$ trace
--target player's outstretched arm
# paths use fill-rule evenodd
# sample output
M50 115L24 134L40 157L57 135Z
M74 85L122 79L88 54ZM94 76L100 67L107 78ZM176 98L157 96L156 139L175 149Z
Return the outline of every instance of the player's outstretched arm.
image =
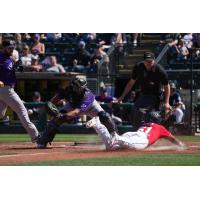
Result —
M167 139L172 142L172 143L181 147L185 149L187 148L185 144L181 141L176 138L175 136L171 135L172 136Z
M77 108L73 110L66 113L65 115L69 118L73 118L79 116L80 113L80 109Z

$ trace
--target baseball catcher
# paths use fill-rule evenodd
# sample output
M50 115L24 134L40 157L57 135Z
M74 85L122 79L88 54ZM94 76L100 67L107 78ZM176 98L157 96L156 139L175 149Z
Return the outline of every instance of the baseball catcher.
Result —
M109 114L104 111L103 109L95 99L95 97L91 91L87 88L87 84L86 80L82 78L76 77L70 83L65 89L61 89L51 100L51 101L47 103L47 110L53 117L48 124L47 129L43 133L41 137L37 143L37 148L46 148L47 144L52 142L58 130L59 126L65 122L69 122L81 115L86 115L92 118L98 116L100 121L108 130L113 137L117 132L116 127ZM66 100L66 105L62 109L62 113L58 111L55 105L62 99Z

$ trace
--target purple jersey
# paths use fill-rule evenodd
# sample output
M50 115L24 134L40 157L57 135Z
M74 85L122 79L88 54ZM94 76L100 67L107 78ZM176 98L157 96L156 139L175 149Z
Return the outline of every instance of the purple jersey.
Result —
M9 85L11 86L15 85L16 82L15 69L13 61L11 57L2 52L0 52L0 81L2 81L5 85Z
M91 91L90 90L86 90L84 96L84 97L80 105L80 107L79 107L81 112L85 112L92 104L94 101L95 97Z
M109 96L104 97L100 96L96 96L95 99L99 102L109 103L113 101L115 99L113 97Z
M96 96L95 98L98 102L105 103L110 103L115 99L113 97L109 96L104 97L102 96ZM114 113L113 112L113 111L112 107L106 106L103 108L110 114Z
M80 112L84 112L91 106L94 101L95 97L92 92L88 89L85 89L83 93L82 94L78 94L75 92L73 90L71 86L69 86L64 89L60 90L60 92L58 94L59 98L64 99L66 99L71 105L73 109L78 108L82 111Z

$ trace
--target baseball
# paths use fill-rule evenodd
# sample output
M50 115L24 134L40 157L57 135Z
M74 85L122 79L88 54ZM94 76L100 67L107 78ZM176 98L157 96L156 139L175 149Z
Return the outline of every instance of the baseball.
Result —
M32 115L33 114L33 110L32 109L28 109L28 115Z

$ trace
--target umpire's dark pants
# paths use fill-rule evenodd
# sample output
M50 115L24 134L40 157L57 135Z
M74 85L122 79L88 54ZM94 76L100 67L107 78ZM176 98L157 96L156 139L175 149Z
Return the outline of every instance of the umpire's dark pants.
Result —
M147 95L141 94L136 101L133 107L132 112L132 123L134 131L138 131L136 130L140 127L143 120L144 115L145 114L140 111L141 108L150 110L153 109L158 110L159 106L159 101L160 103L159 97L154 95Z

